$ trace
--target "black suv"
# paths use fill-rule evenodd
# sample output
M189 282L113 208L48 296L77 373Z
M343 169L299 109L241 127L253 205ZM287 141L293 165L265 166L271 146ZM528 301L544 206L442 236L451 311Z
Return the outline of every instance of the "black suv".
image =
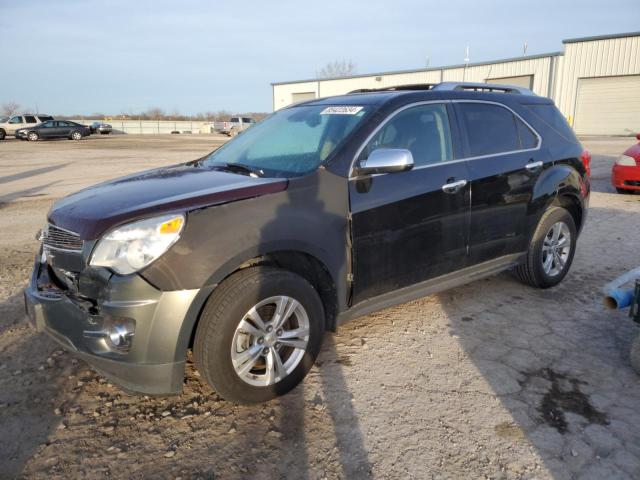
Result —
M201 376L225 398L239 402L262 402L291 390L309 371L319 351L324 333L346 320L512 268L521 280L539 289L557 285L568 272L588 207L590 159L552 102L518 87L444 83L368 91L309 101L280 110L209 155L189 163L151 170L91 187L58 201L51 209L26 296L27 311L35 325L126 389L149 393L180 393L188 348L192 349Z

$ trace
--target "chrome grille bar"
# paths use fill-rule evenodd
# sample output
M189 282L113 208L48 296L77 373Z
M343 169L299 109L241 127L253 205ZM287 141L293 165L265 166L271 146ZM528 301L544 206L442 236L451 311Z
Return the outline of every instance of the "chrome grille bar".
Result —
M83 243L78 234L56 226L49 223L45 228L42 234L43 246L48 249L72 252L81 252L83 248Z

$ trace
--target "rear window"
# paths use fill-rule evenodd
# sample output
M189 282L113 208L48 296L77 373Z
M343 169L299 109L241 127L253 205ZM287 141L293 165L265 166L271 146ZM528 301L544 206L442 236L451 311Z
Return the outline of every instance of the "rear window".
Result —
M554 105L548 104L539 104L537 105L525 105L535 116L561 136L567 140L574 143L579 143L573 131L564 117Z

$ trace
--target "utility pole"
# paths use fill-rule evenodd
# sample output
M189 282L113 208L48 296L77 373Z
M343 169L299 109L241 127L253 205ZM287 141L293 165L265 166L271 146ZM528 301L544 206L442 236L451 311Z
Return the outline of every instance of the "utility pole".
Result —
M464 62L463 77L463 82L466 81L466 71L470 60L469 55L469 46L466 47Z
M525 41L523 47L523 56L526 56L527 52L528 45L527 41Z

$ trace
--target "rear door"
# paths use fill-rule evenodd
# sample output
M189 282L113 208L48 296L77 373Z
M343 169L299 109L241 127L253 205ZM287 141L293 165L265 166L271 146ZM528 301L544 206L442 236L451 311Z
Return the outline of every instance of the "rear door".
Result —
M451 272L465 267L470 201L467 166L465 161L457 160L457 128L452 119L451 105L444 103L421 103L401 109L387 119L365 145L356 161L363 161L376 148L397 148L411 150L415 166L409 171L351 178L349 183L352 227L353 297L354 303Z
M56 126L52 135L59 138L64 137L68 137L72 128L71 124L69 122L63 121L56 121Z
M536 182L540 174L549 164L549 157L541 147L541 138L522 118L509 108L499 103L478 101L455 101L454 105L463 135L470 177L472 195L471 204L469 265L473 265L509 254L525 251L529 240L529 215L533 214L529 208Z

